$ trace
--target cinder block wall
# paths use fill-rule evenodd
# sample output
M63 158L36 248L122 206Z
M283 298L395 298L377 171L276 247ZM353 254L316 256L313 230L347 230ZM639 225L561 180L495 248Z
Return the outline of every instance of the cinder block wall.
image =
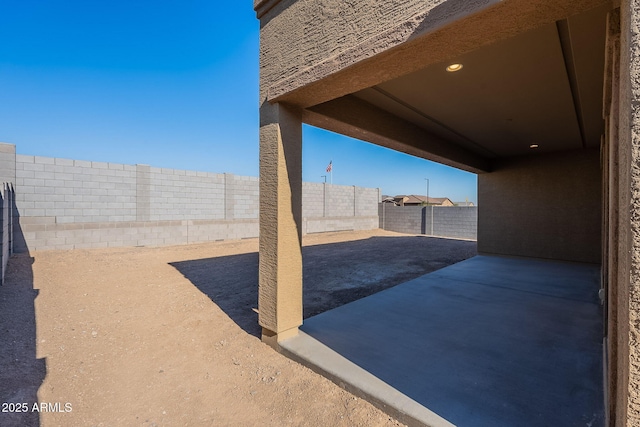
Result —
M15 251L20 252L31 250L87 248L115 246L152 246L194 243L218 240L258 237L259 191L258 178L253 177L152 167L148 165L128 165L15 154L15 145L0 143L0 177L6 182L15 183ZM303 183L304 216L302 233L378 228L378 220L376 207L379 200L379 189L374 189L313 183Z
M303 233L313 233L331 231L362 230L378 228L378 220L377 205L381 197L379 189L350 186L342 186L324 183L303 183L302 211L303 219Z
M21 217L36 218L52 218L57 224L120 221L136 221L136 166L107 163L21 155L17 154L15 163L16 173L16 204Z
M13 235L12 231L13 211L13 199L14 195L12 185L5 183L0 188L0 231L2 234L0 237L0 284L3 284L6 272L8 261L10 256L13 251Z
M396 206L379 203L379 227L391 231L412 234L422 234L440 237L458 238L475 240L477 236L477 222L478 208L474 207L406 206Z
M149 221L173 221L187 219L225 219L225 200L224 196L226 180L224 174L219 174L150 167L148 187ZM145 203L144 199L140 200L139 204ZM145 188L138 190L144 192Z
M379 203L379 228L386 230L410 234L425 234L424 223L424 207L418 206L397 206L387 203Z

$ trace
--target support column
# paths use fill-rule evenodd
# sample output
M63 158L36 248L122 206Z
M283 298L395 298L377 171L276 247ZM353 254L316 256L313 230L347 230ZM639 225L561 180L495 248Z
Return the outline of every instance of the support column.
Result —
M298 328L302 323L302 256L301 252L302 220L302 137L301 114L299 110L280 104L269 104L265 102L260 109L260 215L259 272L259 323L262 327L262 340L275 348L278 342L297 334Z

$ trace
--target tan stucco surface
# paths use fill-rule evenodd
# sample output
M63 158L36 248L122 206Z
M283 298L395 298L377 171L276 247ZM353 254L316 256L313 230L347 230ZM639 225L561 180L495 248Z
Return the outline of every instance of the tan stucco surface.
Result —
M622 242L622 247L628 247L628 256L621 256L620 263L620 311L624 313L622 320L628 315L628 328L621 320L619 323L621 335L628 330L628 343L622 340L622 348L619 356L622 358L621 369L628 367L628 386L624 381L624 373L620 385L628 390L620 390L622 395L628 395L626 409L627 425L640 425L640 107L640 31L640 2L636 0L626 0L621 4L621 79L620 143L624 148L621 152L620 164L621 172L621 188L630 190L621 193L621 238L627 240ZM621 411L625 411L625 406L621 406L618 412L622 418ZM623 362L628 353L628 365Z
M555 154L509 158L495 161L493 172L478 175L478 250L482 253L511 255L596 263L600 263L601 192L599 150L579 150Z
M286 0L280 2L261 18L261 70L263 81L262 102L266 95L270 101L284 101L305 107L327 101L374 85L448 59L488 44L592 8L608 2L600 0L575 0L563 2L544 0L533 2L522 0L447 0L385 2L372 0L360 1L346 1Z
M294 334L302 323L302 257L301 250L302 220L302 192L301 145L302 131L299 111L279 105L265 105L261 110L260 147L260 247L259 270L259 322L265 331L265 338L271 338L275 334Z

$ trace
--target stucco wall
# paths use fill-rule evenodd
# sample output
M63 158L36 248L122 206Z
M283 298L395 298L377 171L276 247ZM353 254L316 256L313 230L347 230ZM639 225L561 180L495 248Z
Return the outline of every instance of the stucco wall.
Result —
M619 187L619 233L616 237L616 242L620 249L617 270L618 298L615 302L617 314L618 343L617 360L619 372L617 372L617 404L616 425L640 425L640 237L640 107L640 25L640 0L623 0L620 6L620 24L621 28L620 59L619 140L614 142L619 143L618 173Z
M261 99L277 97L321 79L423 34L435 31L457 20L500 2L496 0L407 0L400 2L388 2L372 0L352 1L283 0L279 2L273 1L257 1L268 6L256 8L261 21L261 45L260 50L261 84ZM358 82L352 80L352 86Z
M338 55L359 44L363 41L408 19L422 11L444 2L444 0L409 0L401 2L384 2L372 0L350 1L333 1L299 0L294 2L284 0L264 16L265 25L261 28L261 38L271 42L263 45L260 53L263 66L261 70L266 81L273 83L290 76L310 64L316 64ZM289 43L293 38L297 43Z
M598 150L580 150L555 154L509 158L498 161L494 164L494 172L478 175L478 250L482 253L547 258L553 259L597 263L601 262L601 175Z

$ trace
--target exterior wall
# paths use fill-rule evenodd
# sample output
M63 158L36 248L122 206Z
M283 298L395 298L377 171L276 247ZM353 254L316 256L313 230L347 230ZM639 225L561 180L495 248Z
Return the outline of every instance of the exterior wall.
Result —
M15 209L8 208L0 212L14 213L18 219L13 223L16 253L32 250L69 249L121 246L152 246L197 243L210 241L259 237L259 179L254 177L150 167L146 165L128 165L23 155L15 155L15 145L0 143L0 171L15 184ZM355 187L304 183L303 196L306 205L302 233L370 229L378 228L377 207L379 190ZM3 198L3 206L13 206L13 202ZM1 228L7 229L9 222L3 219ZM2 252L11 246L7 243L2 243ZM9 239L10 233L3 232L3 238ZM14 192L4 192L12 197Z
M412 206L392 206L388 204L380 203L379 208L380 228L391 231L412 234L422 234L440 237L458 238L475 240L477 236L477 207L466 207L432 206L428 207Z
M596 263L601 262L601 178L599 154L598 150L582 150L555 154L520 157L501 160L495 163L494 172L478 175L478 250L482 253L521 256Z
M609 232L612 236L611 244L617 255L616 263L612 265L614 282L609 285L616 289L608 303L612 309L610 318L616 335L609 337L609 358L614 360L614 371L610 373L611 394L615 400L612 417L615 425L640 425L640 323L640 216L640 118L640 80L640 4L639 0L622 0L620 6L620 20L619 43L614 50L612 61L611 95L609 145L615 155L609 161L610 173L607 181L613 190L610 199L614 202L613 221L609 225Z

